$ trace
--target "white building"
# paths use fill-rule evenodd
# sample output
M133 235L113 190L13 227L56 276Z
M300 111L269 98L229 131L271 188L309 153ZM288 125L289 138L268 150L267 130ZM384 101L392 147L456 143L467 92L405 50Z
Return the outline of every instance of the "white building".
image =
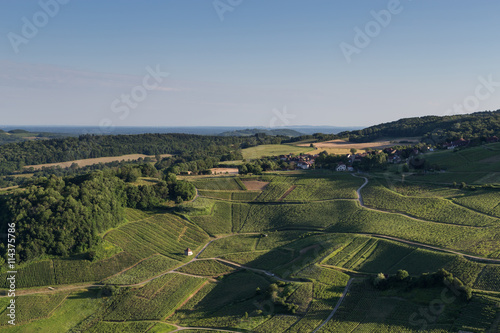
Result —
M336 167L336 171L345 171L347 170L347 166L344 164L340 164Z

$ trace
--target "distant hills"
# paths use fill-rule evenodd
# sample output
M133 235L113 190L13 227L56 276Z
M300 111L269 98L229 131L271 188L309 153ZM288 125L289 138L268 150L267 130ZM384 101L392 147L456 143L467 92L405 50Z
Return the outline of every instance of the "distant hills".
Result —
M20 129L15 129L7 131L0 129L0 145L2 144L20 142L30 140L44 140L48 139L65 137L66 135L58 133L38 132L31 132L26 130Z
M353 142L367 142L376 140L406 137L419 137L429 142L441 142L446 140L471 139L479 139L494 136L500 136L500 110L494 111L485 111L468 114L462 114L442 116L429 116L405 118L364 128L358 127L312 126L291 126L276 128L253 128L220 126L188 127L116 127L110 132L104 132L98 127L52 126L23 126L23 130L13 126L1 126L5 130L0 130L0 144L30 140L71 136L77 136L83 134L110 134L114 135L123 134L164 133L178 133L202 135L232 136L243 137L263 133L270 136L289 136L291 141L310 139L321 141L343 138Z
M264 134L274 136L284 136L295 137L300 136L305 134L295 130L289 129L265 129L255 128L253 129L248 129L228 131L217 134L220 136L251 136L257 134Z

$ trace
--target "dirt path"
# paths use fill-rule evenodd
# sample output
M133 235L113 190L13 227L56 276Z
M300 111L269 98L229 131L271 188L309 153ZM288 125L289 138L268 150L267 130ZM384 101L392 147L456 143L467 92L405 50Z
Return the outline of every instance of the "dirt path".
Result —
M244 331L229 330L212 328L200 327L182 327L177 325L169 324L170 325L177 327L177 329L170 332L177 332L185 330L202 330L211 331L224 332L239 333Z
M294 185L292 186L276 201L281 202L298 186Z
M316 332L325 325L334 315L340 306L348 291L352 282L353 282L354 278L351 278L348 282L342 294L335 307L325 321L313 331L311 332L314 333Z
M500 264L500 259L487 258L476 256L465 254L457 251L446 249L441 248L425 244L410 241L394 237L382 235L366 233L357 233L355 234L362 234L369 235L374 237L387 239L407 244L417 246L417 247L426 248L442 252L445 252L462 256L469 259L473 261L484 262L491 263Z
M78 285L72 284L57 288L55 287L46 286L35 290L31 289L19 290L16 291L16 295L30 295L35 294L54 293L63 291L103 287L105 284L101 284L91 283L93 284L84 284ZM143 285L166 274L170 274L174 273L192 276L195 277L200 277L202 276L192 275L175 271L178 269L185 266L198 259L199 255L214 241L224 238L239 235L258 234L260 233L243 233L241 234L232 234L219 237L215 238L211 240L206 244L202 248L195 257L194 257L188 262L148 279L135 284L118 285L116 286L123 287L135 287ZM121 272L122 273L136 266L137 263L132 266L126 269ZM6 295L2 295L1 297L9 297ZM116 274L112 275L115 276Z
M36 289L32 289L16 290L16 296L21 296L39 294L55 293L74 290L93 288L101 287L104 285L94 284L85 284L81 285L68 285L61 287L44 287ZM9 297L6 295L2 295L1 297ZM52 288L53 289L48 289L48 288Z
M363 178L365 181L357 190L358 199L356 200L359 202L360 206L368 210L374 211L382 213L399 215L413 220L426 223L430 223L443 225L447 225L457 227L461 227L475 229L483 229L490 228L487 226L481 227L475 226L455 224L451 223L431 221L427 220L420 219L403 213L387 211L369 207L365 205L361 194L361 190L368 184L368 178L361 176L357 176L353 174L351 175L358 178Z
M202 260L206 260L208 259L220 261L237 267L240 268L257 272L263 273L280 281L292 283L290 282L298 282L296 281L284 279L268 271L260 269L248 267L231 261L219 258L205 258Z
M165 318L164 317L164 321L165 321L169 318L174 315L177 310L181 308L195 295L204 287L207 285L208 281L205 281L201 286L194 291L178 306L175 311Z

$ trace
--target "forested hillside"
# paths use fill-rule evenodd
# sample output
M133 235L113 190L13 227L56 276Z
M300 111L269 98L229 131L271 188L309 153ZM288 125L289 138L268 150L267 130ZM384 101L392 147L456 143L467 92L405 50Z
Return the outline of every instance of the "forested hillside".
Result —
M68 256L86 251L96 245L100 238L97 234L116 226L124 221L123 207L147 209L159 207L169 199L179 202L192 199L196 192L192 184L176 180L173 176L167 181L159 181L152 185L137 186L129 181L135 181L134 170L137 171L141 168L122 168L117 171L109 169L81 176L63 178L55 176L37 178L25 189L0 197L0 232L6 233L9 224L14 222L17 229L16 237L18 261L25 261L35 259L46 254ZM0 246L0 253L3 258L7 249L3 242Z
M347 138L352 142L369 142L382 138L386 139L408 137L421 137L426 142L433 144L456 140L461 138L481 140L494 135L500 136L500 110L496 111L488 111L465 114L446 116L430 116L406 118L395 121L372 126L360 130L350 131L346 131L336 134L328 134L318 133L311 135L305 135L291 138L285 142L294 142L307 140L324 141Z
M500 110L490 112L480 112L469 114L446 116L431 116L407 118L366 128L361 130L341 133L338 136L348 136L350 141L357 141L361 142L373 140L380 138L407 137L421 136L426 140L434 143L438 143L447 140L456 140L461 138L468 139L479 139L500 134Z
M5 174L21 168L25 165L41 164L111 156L118 156L126 154L144 154L148 155L167 154L175 154L177 158L187 161L214 159L218 161L241 159L240 149L261 144L279 144L285 137L264 136L238 137L203 136L183 134L144 134L140 135L123 135L107 136L85 135L76 138L72 137L68 138L39 141L31 141L9 144L0 146L0 174Z

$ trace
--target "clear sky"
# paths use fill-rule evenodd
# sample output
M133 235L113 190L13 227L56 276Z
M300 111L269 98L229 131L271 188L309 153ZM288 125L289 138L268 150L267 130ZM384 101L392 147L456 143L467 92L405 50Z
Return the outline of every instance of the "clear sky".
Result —
M3 0L0 13L0 125L171 126L271 126L298 125L365 126L412 116L453 114L500 109L500 19L500 2L452 0L431 1L273 0L155 0L148 1L114 0Z

